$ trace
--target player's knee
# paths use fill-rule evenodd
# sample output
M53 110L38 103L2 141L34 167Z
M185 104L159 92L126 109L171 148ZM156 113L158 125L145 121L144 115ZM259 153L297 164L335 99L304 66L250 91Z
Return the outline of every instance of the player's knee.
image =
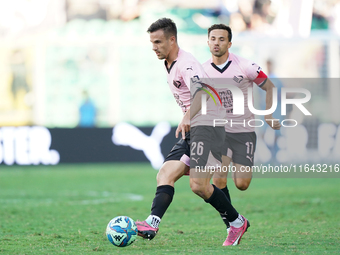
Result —
M246 179L238 179L236 180L235 181L235 185L239 190L243 191L247 190L250 184L250 180Z
M159 170L156 177L157 184L159 185L159 184L162 180L163 176L159 173L161 172Z
M197 195L201 197L204 197L205 195L205 193L203 187L196 184L192 184L194 185L190 185L192 191Z
M197 182L193 181L195 180L190 179L190 187L192 191L196 194L200 193L202 189L202 185L201 185Z
M204 198L205 196L206 198L207 189L206 185L205 185L201 183L190 180L190 187L193 192L199 196Z
M169 185L174 186L174 183L184 174L181 168L180 168L176 165L171 165L167 164L167 165L164 164L160 169L157 175L157 184L158 186L163 185Z
M225 178L213 178L213 183L217 188L222 189L226 187L227 183L227 179Z
M157 184L158 186L161 185L170 185L174 183L174 182L175 181L171 180L170 175L168 175L166 170L162 167L158 172L156 179L157 180Z

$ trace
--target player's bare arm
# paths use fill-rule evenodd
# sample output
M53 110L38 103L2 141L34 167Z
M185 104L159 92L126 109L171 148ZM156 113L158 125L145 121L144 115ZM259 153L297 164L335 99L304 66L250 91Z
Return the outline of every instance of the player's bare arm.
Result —
M275 86L268 78L263 85L262 84L261 88L266 91L266 110L270 109L272 105L273 101L273 88L275 88ZM268 114L270 115L265 115L265 119L267 123L271 128L275 130L279 130L281 127L279 120L274 120L273 122L273 118L272 114Z
M182 138L184 141L185 137L185 133L190 131L190 107L184 115L176 130L176 134L175 135L177 139L179 135L179 133L182 133Z
M205 92L201 90L197 92L191 104L191 106L190 108L183 117L176 130L176 138L178 138L179 133L182 133L182 138L185 139L185 133L190 131L190 121L201 109L201 98L203 93L205 93ZM209 99L207 96L207 100Z
M196 92L195 96L191 104L191 112L190 119L192 119L201 109L201 102L202 102L201 100L203 93L207 93L202 90L201 90L197 92ZM208 97L207 98L208 100Z

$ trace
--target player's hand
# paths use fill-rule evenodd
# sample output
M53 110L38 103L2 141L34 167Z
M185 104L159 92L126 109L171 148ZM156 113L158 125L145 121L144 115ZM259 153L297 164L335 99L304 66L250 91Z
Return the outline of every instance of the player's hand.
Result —
M176 130L176 134L175 135L177 139L180 133L182 133L182 139L185 140L185 133L190 131L190 111L188 111L183 117L181 122L179 124Z
M281 126L280 121L278 119L274 119L272 115L267 115L266 114L265 119L267 123L272 129L276 130L280 130Z

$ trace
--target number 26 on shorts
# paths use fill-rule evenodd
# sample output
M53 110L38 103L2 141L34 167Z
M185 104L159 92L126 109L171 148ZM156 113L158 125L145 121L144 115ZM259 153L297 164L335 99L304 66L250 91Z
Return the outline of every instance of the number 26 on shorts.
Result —
M200 142L192 142L191 147L191 156L197 155L201 156L203 153L204 148L204 144L201 140Z

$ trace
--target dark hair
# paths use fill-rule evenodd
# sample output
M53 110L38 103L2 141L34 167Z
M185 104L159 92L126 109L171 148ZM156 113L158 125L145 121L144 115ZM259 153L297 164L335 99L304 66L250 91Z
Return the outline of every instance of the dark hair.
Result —
M159 19L150 25L150 26L147 31L149 33L151 33L159 30L162 29L166 37L168 38L171 36L175 36L175 37L177 41L177 29L176 25L171 19L167 18L162 18L160 19Z
M232 32L230 27L226 25L222 24L215 24L211 26L208 30L208 38L209 36L211 31L215 29L220 29L227 30L228 32L228 39L230 43L232 39Z

